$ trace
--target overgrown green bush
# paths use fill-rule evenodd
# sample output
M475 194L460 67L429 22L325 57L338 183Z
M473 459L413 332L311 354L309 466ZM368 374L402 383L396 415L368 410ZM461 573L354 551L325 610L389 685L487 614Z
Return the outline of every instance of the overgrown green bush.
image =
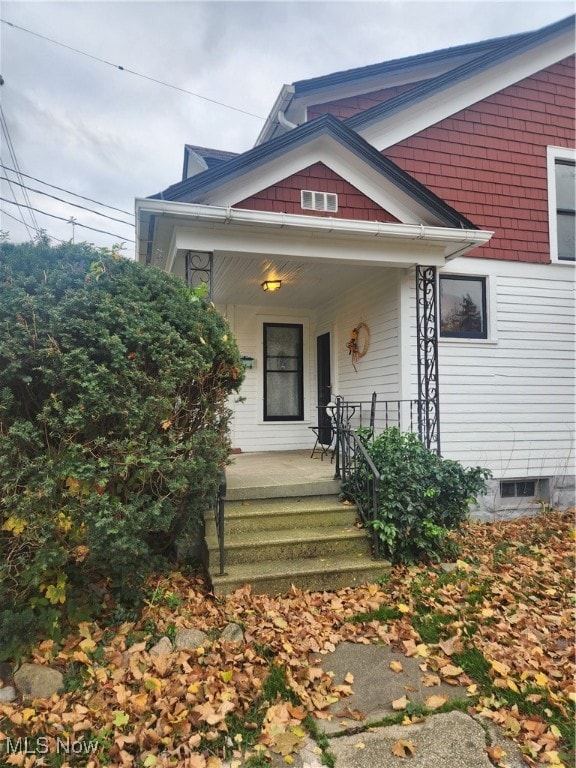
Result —
M154 566L164 561L177 536L190 531L213 495L229 452L227 399L242 379L238 350L227 323L214 308L177 278L86 245L50 247L44 242L21 245L1 243L0 258L0 649L16 623L29 631L37 622L54 630L63 611L80 610L86 603L81 594L92 581L104 577L126 591L137 587Z
M467 516L469 507L486 488L486 481L491 475L490 471L481 467L465 468L457 461L445 459L427 449L415 434L402 432L396 427L386 430L372 441L364 436L365 447L381 477L379 492L377 517L371 524L378 534L383 554L396 563L411 563L421 560L438 560L450 553L449 533L460 526ZM343 490L364 504L368 504L362 480L368 470L365 464L344 485Z

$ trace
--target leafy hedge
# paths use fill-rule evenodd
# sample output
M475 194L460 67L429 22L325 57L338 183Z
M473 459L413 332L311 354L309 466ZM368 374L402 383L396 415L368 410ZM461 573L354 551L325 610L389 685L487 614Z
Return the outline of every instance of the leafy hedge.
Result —
M446 459L428 450L414 433L402 433L397 427L386 430L372 441L364 436L365 448L381 476L377 517L371 524L380 538L383 554L396 563L412 563L423 559L438 560L450 553L450 531L458 528L467 517L469 508L486 489L486 481L491 475L490 471L481 467L465 468L457 461ZM365 464L343 487L344 492L354 497L366 487L361 478L369 471ZM369 498L360 496L359 502L367 506Z
M85 245L50 247L44 242L23 245L1 244L0 262L0 648L18 620L24 628L37 622L52 626L61 612L83 602L82 589L102 576L125 590L140 583L153 567L164 560L177 536L191 531L212 496L229 452L227 397L240 385L242 376L238 351L225 319L178 278Z

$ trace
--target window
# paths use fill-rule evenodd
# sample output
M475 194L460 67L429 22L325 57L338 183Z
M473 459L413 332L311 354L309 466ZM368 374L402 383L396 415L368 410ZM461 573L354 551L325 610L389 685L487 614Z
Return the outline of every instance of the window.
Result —
M297 324L264 323L264 421L295 421L304 419L303 396L303 325Z
M440 291L440 337L449 338L487 339L486 297L486 277L446 275L441 275L439 281Z
M548 182L549 204L549 226L551 257L553 261L566 262L574 262L576 249L575 242L576 216L576 152L570 149L555 147L548 147Z
M549 483L548 479L542 478L527 479L504 481L500 481L500 494L501 498L523 498L540 499L545 501L549 499Z

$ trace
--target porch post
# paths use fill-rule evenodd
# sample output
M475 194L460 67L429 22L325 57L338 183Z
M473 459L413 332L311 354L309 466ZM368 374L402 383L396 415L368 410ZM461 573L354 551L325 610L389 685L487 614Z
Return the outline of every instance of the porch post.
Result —
M191 288L195 288L202 283L207 283L208 287L208 295L211 302L213 299L213 252L208 252L192 251L190 250L186 252L185 263L185 274L186 284Z
M417 264L416 269L417 348L418 400L418 417L419 435L428 449L440 453L440 418L439 395L438 354L438 324L436 274L436 267L424 267Z

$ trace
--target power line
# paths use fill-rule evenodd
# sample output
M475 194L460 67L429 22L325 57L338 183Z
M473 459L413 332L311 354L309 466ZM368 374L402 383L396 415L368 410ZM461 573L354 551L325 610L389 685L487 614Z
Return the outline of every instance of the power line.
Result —
M204 96L181 87L174 85L153 77L143 74L88 53L28 29L15 24L0 18L1 22L13 28L30 34L34 36L57 45L84 56L117 69L166 87L170 88L231 110L253 117L260 120L266 120L266 118L247 111Z
M128 226L134 227L133 222L127 222L100 212L79 204L58 197L34 188L28 187L13 180L12 183L13 183L25 189L38 194L43 195L60 202L76 207L94 214ZM8 177L0 175L0 180L11 182Z
M14 216L8 212L2 209L0 209L1 214L10 218L22 224L26 225L25 221ZM48 235L45 230L41 229L36 230L38 235L45 233L51 239L56 240L63 243L66 241L56 237L52 235Z
M32 227L27 223L23 216L19 220L24 226L26 229L29 237L32 238L34 229L33 224ZM9 180L10 191L14 199L14 204L18 206L19 204L17 201L16 195L11 183ZM16 217L11 217L14 218Z
M125 214L130 216L133 215L131 212L109 205L66 189L44 181L43 180L25 173L20 173L20 176L36 181L46 186L96 204ZM7 171L17 173L14 169L5 165L0 162L0 167Z
M0 196L0 201L20 207L29 208L34 211L53 218L70 223L70 219L52 214L33 207L15 203ZM125 238L124 236L88 226L75 221L74 222L75 226L80 226L86 229L114 237L126 242L136 243L135 241L129 238Z
M0 105L0 124L5 137L11 159L15 167L17 176L20 178L20 173L21 173L15 150L9 131L8 125L1 104ZM30 211L30 217L34 228L38 230L39 226L34 214ZM23 195L26 202L30 205L30 200L26 191L23 191ZM16 200L16 197L13 192L14 199Z

